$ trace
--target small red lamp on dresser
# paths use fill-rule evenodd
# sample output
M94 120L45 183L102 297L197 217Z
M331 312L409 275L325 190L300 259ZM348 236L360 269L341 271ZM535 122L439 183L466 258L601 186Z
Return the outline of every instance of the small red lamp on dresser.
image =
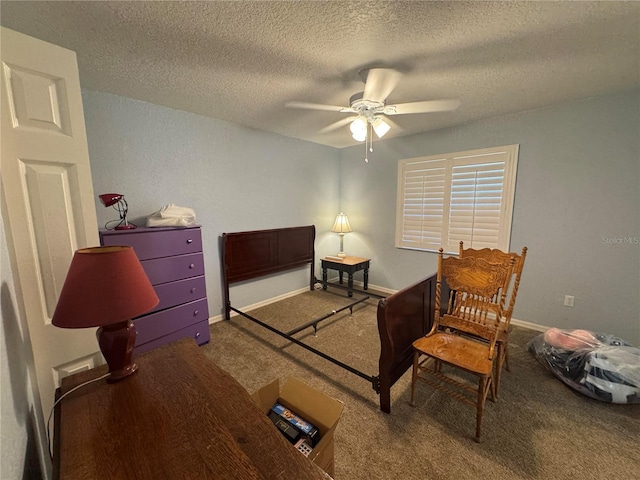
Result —
M118 212L120 217L120 220L114 230L128 230L137 228L137 226L128 222L127 218L128 206L123 194L113 193L105 193L98 196L105 207L113 206Z
M159 300L132 247L128 246L104 246L77 250L74 255L52 319L54 325L63 328L81 328L98 327L97 336L100 349L108 365L110 374L106 381L113 383L123 379L137 371L137 366L132 359L136 336L135 325L131 319L150 310L158 304Z

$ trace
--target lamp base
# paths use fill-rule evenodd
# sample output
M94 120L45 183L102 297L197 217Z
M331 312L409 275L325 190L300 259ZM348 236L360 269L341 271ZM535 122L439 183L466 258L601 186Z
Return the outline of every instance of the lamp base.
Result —
M114 383L123 379L138 371L138 367L133 360L133 352L136 336L136 329L132 320L125 321L100 327L96 332L100 349L108 365L110 374L106 381L109 383Z
M340 250L337 256L343 258L347 256L344 251L343 244L344 237L344 233L340 233L339 235L340 239Z
M128 230L137 228L137 226L133 224L127 224L123 225L119 225L115 227L115 230Z

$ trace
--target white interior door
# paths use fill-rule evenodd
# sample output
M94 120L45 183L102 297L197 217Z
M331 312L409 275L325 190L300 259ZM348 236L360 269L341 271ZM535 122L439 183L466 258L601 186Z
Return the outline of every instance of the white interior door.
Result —
M1 33L1 168L3 193L6 210L4 220L20 313L27 320L43 417L47 419L54 400L54 392L60 377L75 370L91 367L104 361L99 353L94 329L71 330L53 327L51 319L73 255L78 248L99 245L99 240L76 56L75 52L2 28Z

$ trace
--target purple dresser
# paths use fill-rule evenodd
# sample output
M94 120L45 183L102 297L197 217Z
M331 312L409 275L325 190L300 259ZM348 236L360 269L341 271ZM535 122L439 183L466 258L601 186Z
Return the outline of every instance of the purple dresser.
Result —
M136 253L160 300L155 309L146 314L134 319L137 332L135 353L140 353L184 337L194 338L199 345L207 343L210 338L201 233L200 225L186 228L172 227L139 228L131 230L100 230L101 244L106 246L121 245L131 245Z

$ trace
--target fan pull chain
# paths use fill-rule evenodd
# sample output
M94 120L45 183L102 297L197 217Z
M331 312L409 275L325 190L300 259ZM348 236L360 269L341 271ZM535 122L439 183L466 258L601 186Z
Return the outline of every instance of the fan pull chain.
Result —
M368 163L368 153L367 142L367 138L365 138L365 163Z
M368 135L369 125L367 121L366 125L365 138L365 143L364 141L365 147L365 157L364 159L365 163L368 163L368 149L369 133Z
M365 163L368 163L368 154L369 152L373 152L373 129L372 125L368 120L367 123L367 129L365 139Z

